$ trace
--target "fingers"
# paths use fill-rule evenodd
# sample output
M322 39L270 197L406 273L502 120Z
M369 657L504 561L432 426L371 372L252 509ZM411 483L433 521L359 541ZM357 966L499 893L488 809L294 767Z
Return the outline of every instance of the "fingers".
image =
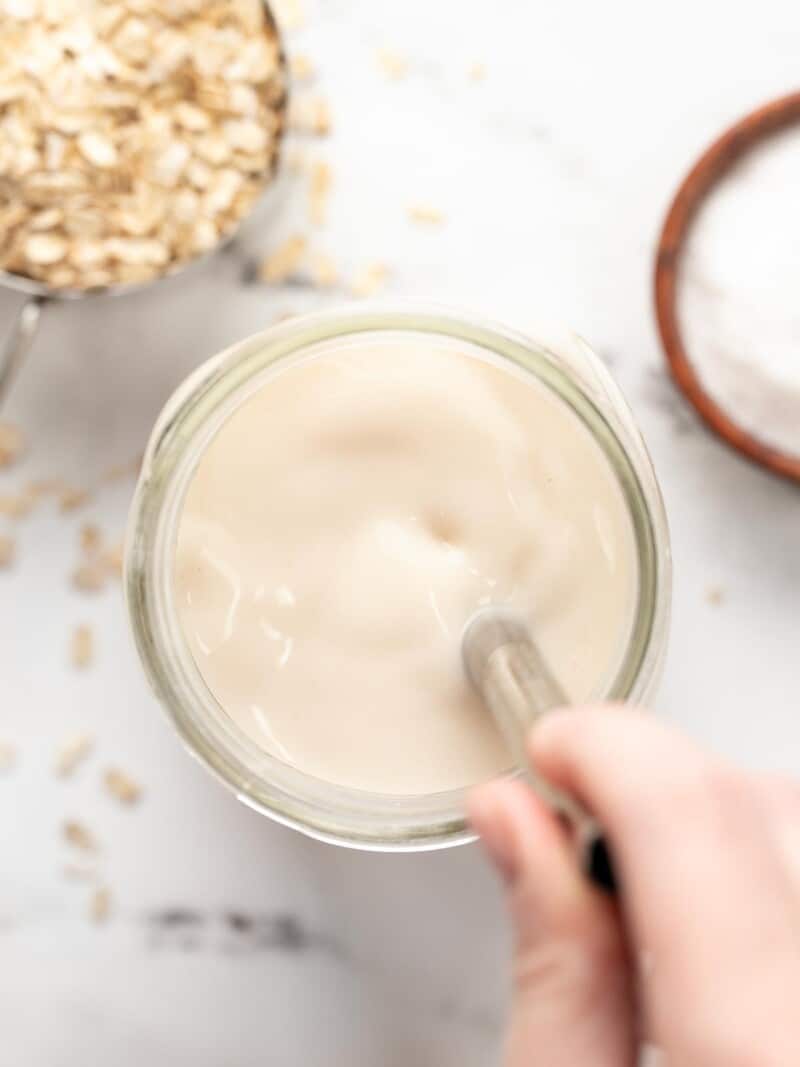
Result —
M784 861L789 876L800 902L800 782L787 777L775 775L767 775L757 778L756 782L771 836L775 843Z
M675 1062L730 1063L766 1034L779 1032L786 985L800 969L800 914L797 898L771 832L764 804L751 782L650 717L631 710L604 708L556 713L542 722L530 738L530 755L538 770L555 784L578 795L606 829L622 886L622 903L631 938L651 963L643 987L646 1013L653 1032L666 1045L671 1034Z
M710 759L687 739L644 712L619 706L602 706L549 714L531 733L529 747L532 762L550 781L578 797L590 808L600 821L609 825L627 826L636 815L636 806L631 804L633 797L640 803L663 796L663 789L690 791L708 766ZM666 810L662 821L668 827L673 821Z
M514 985L511 1021L505 1067L527 1067L540 1059L550 1067L571 1067L587 1062L596 1067L631 1067L636 1061L634 1024L625 947L613 903L591 887L580 874L559 824L523 782L505 780L473 790L469 806L471 821L506 884L515 937Z

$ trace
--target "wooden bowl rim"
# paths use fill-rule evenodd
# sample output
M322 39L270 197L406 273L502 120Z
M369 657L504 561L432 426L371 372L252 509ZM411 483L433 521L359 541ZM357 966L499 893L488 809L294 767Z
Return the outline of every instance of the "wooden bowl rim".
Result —
M795 92L765 104L735 123L706 150L689 172L675 194L661 231L655 260L654 287L656 313L659 330L670 372L675 382L708 426L731 446L753 461L786 478L800 481L800 456L783 452L742 428L706 391L686 351L677 316L677 282L680 257L692 223L703 201L739 159L762 141L800 120L800 92Z

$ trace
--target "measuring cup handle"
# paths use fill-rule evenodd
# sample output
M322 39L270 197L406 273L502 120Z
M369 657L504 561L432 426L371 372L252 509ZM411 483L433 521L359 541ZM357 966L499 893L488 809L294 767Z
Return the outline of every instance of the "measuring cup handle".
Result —
M45 301L41 296L29 297L20 309L8 335L0 348L0 405L4 401L14 377L33 342Z

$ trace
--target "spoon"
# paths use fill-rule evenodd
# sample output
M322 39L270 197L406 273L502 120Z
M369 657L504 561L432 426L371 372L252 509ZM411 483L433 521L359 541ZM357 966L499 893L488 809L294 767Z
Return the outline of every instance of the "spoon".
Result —
M548 710L568 705L569 701L524 623L508 608L490 607L479 610L469 619L462 636L462 657L467 676L493 717L526 780L571 829L581 869L594 884L608 892L615 893L617 886L611 855L601 829L595 820L574 797L551 785L530 766L526 753L525 740L531 729Z

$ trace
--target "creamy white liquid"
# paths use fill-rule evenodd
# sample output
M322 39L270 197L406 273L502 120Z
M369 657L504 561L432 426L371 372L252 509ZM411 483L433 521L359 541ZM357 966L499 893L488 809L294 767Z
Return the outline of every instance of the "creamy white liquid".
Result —
M476 783L508 768L510 758L492 722L464 679L460 656L461 629L475 608L493 602L515 605L528 619L543 652L571 698L584 699L601 691L617 667L630 628L637 583L632 529L621 491L602 452L565 404L542 385L432 340L358 343L285 368L234 412L202 456L186 497L177 539L175 593L185 635L207 685L237 724L265 750L328 782L387 793L428 793Z

